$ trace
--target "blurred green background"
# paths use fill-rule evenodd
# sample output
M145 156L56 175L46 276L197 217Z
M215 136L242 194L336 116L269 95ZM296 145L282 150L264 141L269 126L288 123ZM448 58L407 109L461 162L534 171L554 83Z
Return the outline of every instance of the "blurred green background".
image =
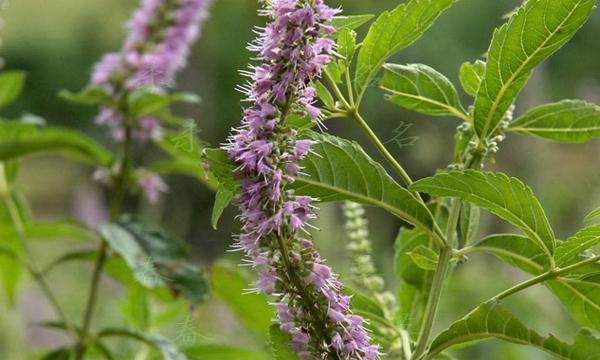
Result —
M103 53L118 49L124 35L123 24L139 2L131 0L11 0L0 15L3 19L1 55L8 69L22 69L28 72L27 86L22 98L8 109L8 116L30 113L44 117L50 123L82 129L109 146L114 146L104 131L93 124L94 110L70 105L57 98L59 89L78 90L87 83L92 66ZM251 54L244 48L254 35L250 29L263 21L254 14L258 3L252 0L215 0L210 17L185 71L179 76L177 88L199 94L203 100L199 106L181 106L177 112L197 119L203 141L217 146L240 120L240 94L232 89L243 80L237 72L245 67ZM495 165L488 167L519 177L532 187L544 206L559 238L565 238L581 227L583 216L600 204L599 143L564 145L513 135L503 142ZM394 58L398 63L424 63L436 68L458 85L458 70L462 62L476 60L486 51L494 28L503 23L502 16L518 5L519 1L463 0L447 12L421 40ZM189 242L196 261L208 268L215 259L227 257L237 260L236 256L226 252L237 227L232 209L227 210L218 232L209 226L213 194L192 179L174 176L167 180L172 191L156 206L135 202L127 207L139 209L144 218L159 222ZM36 220L50 220L68 217L89 219L101 216L104 205L104 191L89 179L93 170L58 157L36 157L27 159L19 181L30 202ZM538 69L516 105L516 115L534 105L566 98L578 98L600 103L600 43L596 37L600 30L600 14L596 13L588 24L557 54ZM453 119L431 118L402 110L384 101L381 90L374 88L368 93L363 114L383 140L390 140L400 125L411 125L403 137L416 137L414 144L401 146L393 142L387 144L414 179L427 176L451 162L452 134L458 123ZM26 359L25 351L37 351L65 341L59 334L29 326L53 315L32 282L23 285L19 300L14 307L0 301L0 359L17 360ZM446 324L463 315L478 303L527 276L490 257L475 254L469 262L458 268L443 300L440 323ZM509 308L524 317L525 322L543 333L550 332L569 340L577 326L545 288L537 287L509 300ZM261 348L218 300L212 299L192 315L199 341L233 342ZM345 243L342 215L337 205L322 206L318 225L322 230L315 234L317 245L338 271L344 273L349 261L339 249ZM80 317L91 271L89 264L77 263L53 274L50 280L72 316ZM391 248L400 223L383 212L370 209L369 216L378 269L386 278L391 289L395 288ZM487 342L457 353L461 359L509 360L514 359L547 359L541 352L496 342ZM121 323L118 301L125 295L119 285L106 281L103 287L96 325ZM346 14L379 13L398 4L397 0L338 0L330 2L343 6ZM347 120L334 120L327 124L331 132L360 141L375 158L380 159L355 124ZM42 263L73 244L72 242L34 243L37 256ZM481 233L511 231L510 227L486 215ZM139 161L153 157L152 152L144 152Z

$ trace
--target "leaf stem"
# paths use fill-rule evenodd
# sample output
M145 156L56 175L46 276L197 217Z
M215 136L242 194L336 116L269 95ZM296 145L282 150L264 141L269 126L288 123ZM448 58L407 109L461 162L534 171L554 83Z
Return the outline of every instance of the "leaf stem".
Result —
M354 106L351 106L343 95L336 82L328 71L327 69L323 69L323 74L329 83L339 101L342 102L343 106L347 109L349 109L353 107Z
M78 335L65 313L52 290L48 284L43 274L39 269L35 261L31 250L28 244L24 222L11 193L10 187L6 178L4 163L0 163L0 193L8 210L10 219L21 245L25 252L27 258L24 262L27 269L50 303L61 322L63 322L67 332L77 338Z
M501 300L530 287L550 279L554 279L564 274L566 274L581 267L598 262L600 261L600 255L593 257L571 265L567 266L563 268L557 268L553 270L550 270L542 274L516 285L500 293L492 298L492 300Z
M80 340L76 350L76 360L83 360L88 346L88 337L94 312L96 306L101 276L108 257L108 245L103 238L99 250L99 255L94 267L87 303L85 310ZM112 197L110 215L110 221L113 222L117 220L120 214L127 187L129 173L132 142L132 131L130 126L126 122L124 127L125 133L122 149L122 160L116 177L115 190Z

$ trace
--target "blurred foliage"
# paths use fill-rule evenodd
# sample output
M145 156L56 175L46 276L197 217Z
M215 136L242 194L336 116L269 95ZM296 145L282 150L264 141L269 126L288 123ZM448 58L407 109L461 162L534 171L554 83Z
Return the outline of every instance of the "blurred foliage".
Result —
M137 5L135 0L64 0L58 1L12 0L0 15L4 19L1 54L8 69L26 70L28 77L24 95L2 115L15 116L27 113L42 115L49 123L83 129L108 146L114 146L103 131L93 124L94 111L65 103L56 96L60 89L79 89L87 83L92 66L103 53L119 48L124 33L122 24ZM219 144L239 121L241 94L232 89L243 81L237 71L245 68L250 54L244 47L254 37L251 28L262 23L255 13L257 2L249 0L216 0L211 15L186 71L179 76L178 88L199 94L203 98L200 105L178 105L180 113L197 119L203 140L213 145ZM598 160L599 142L570 146L515 136L503 143L494 168L519 177L535 189L561 239L582 226L580 219L600 202ZM399 63L424 63L435 68L457 85L460 65L466 60L473 61L485 53L493 29L503 21L500 17L518 5L519 1L462 0L437 22L421 40L393 61ZM392 152L415 178L425 177L451 161L452 133L458 123L405 111L383 100L382 92L375 90L367 93L364 110L375 131L387 140ZM207 265L219 257L238 258L225 252L238 226L232 216L223 216L217 232L210 225L213 194L191 179L173 175L169 180L171 195L156 207L133 203L127 207L139 209L144 218L159 220L190 244L193 255ZM600 103L600 44L595 37L600 30L600 16L597 12L588 24L557 54L537 71L522 95L516 109L558 100L562 98L577 98ZM101 191L90 179L92 169L79 167L55 157L32 158L25 163L19 179L37 220L52 220L73 217L86 219L95 208L105 206ZM53 331L27 326L44 318L50 311L33 286L29 287L13 312L7 303L0 306L0 359L22 360L24 348L43 349L64 341L61 335ZM492 258L479 258L464 265L474 271L464 271L459 267L444 299L441 312L442 323L449 324L453 319L448 314L464 314L484 299L525 277ZM256 335L243 329L244 323L260 321L252 318L238 322L226 306L228 289L223 288L190 318L179 303L171 310L183 322L193 321L195 341L232 342L255 350L261 347ZM544 288L535 288L506 303L527 323L542 332L558 329L558 335L574 333L574 323ZM322 230L315 235L317 245L340 273L348 267L348 259L338 250L343 231L343 216L335 205L323 205L317 225ZM368 210L378 270L393 284L392 248L399 222L380 210ZM80 314L82 304L74 295L86 290L91 268L74 262L51 276L71 314ZM549 358L540 352L498 342L486 342L464 351L462 358L496 360ZM118 285L110 283L102 290L116 294L100 305L99 325L122 323L116 300L134 296L123 292ZM397 4L396 0L376 1L335 0L330 3L342 6L347 14L378 13ZM327 125L332 132L351 139L362 139L357 126L345 120L334 120ZM35 243L35 253L47 257L73 245L69 240L56 243ZM502 223L483 215L485 233L506 230ZM216 275L223 277L231 276L228 268L222 265ZM578 188L571 187L573 173L581 178ZM174 339L183 325L170 329ZM157 156L151 152L138 155L145 159ZM123 346L122 355L131 350ZM230 208L224 214L234 214Z

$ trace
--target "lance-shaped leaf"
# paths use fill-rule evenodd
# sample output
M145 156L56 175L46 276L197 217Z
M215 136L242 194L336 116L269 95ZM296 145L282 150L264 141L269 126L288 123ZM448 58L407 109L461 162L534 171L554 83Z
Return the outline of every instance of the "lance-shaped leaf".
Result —
M559 299L577 321L580 324L584 326L591 326L600 331L600 277L597 273L594 275L585 276L579 279L567 278L560 278L556 280L548 281L546 285Z
M339 35L343 29L353 30L356 29L363 25L372 19L375 16L371 14L365 14L363 15L341 16L335 16L333 20L332 19L331 24L337 31L333 35L334 37Z
M331 135L306 132L308 136L316 142L312 148L312 152L301 164L306 175L298 177L294 185L297 193L316 197L323 201L337 201L350 200L364 204L379 207L437 237L432 216L427 207L412 194L391 178L380 164L371 159L357 143L339 138Z
M45 153L58 152L73 156L84 161L99 165L108 166L112 161L112 154L98 143L86 135L80 132L64 128L53 127L39 130L27 135L6 141L0 142L0 161L4 161L27 155Z
M443 75L427 65L419 64L397 65L399 64L384 64L385 73L379 86L390 94L386 98L390 101L402 107L416 111L427 115L442 116L456 116L464 119L468 119L461 106L456 89L450 81Z
M514 121L507 130L526 135L532 135L543 138L556 141L570 143L579 143L589 141L594 139L600 137L600 108L596 105L580 100L564 100L560 102L542 105L532 109L525 114Z
M573 263L573 261L577 259L580 254L589 249L590 249L600 243L600 225L593 225L581 230L574 235L563 242L557 247L555 256L557 266L565 266Z
M425 359L429 360L444 350L455 345L495 338L509 342L538 348L560 359L569 360L585 360L600 359L600 355L597 350L600 346L600 340L594 338L586 332L579 333L575 339L575 344L568 344L559 340L552 335L545 337L528 327L496 302L490 302L481 305L462 319L454 323L450 327L435 338Z
M23 89L26 76L24 72L20 71L7 71L0 74L0 107L3 107L11 103L19 96Z
M596 218L599 217L600 217L600 207L587 214L584 221L591 221Z
M410 189L428 193L435 196L457 197L470 202L491 212L523 230L532 240L538 244L550 258L554 252L555 242L554 235L542 207L530 188L517 179L501 173L485 172L467 170L463 171L442 172L432 177L420 180L413 184Z
M487 67L484 79L480 87L476 98L474 115L476 132L481 139L485 138L492 133L529 78L533 69L566 43L587 20L593 11L596 0L529 0L518 11L511 16L508 22L495 31L488 53Z
M359 102L366 89L379 71L384 62L397 52L413 43L430 27L443 11L450 7L457 0L411 0L410 2L401 4L393 10L382 13L376 21L370 28L359 52L355 78L355 84Z
M471 63L467 62L463 63L460 69L459 78L462 86L466 93L474 97L475 97L477 93L485 75L486 63L478 59L475 63Z

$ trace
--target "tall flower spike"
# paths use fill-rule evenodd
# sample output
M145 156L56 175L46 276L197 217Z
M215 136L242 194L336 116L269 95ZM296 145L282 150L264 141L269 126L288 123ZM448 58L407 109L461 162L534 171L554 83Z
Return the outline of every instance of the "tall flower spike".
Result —
M297 139L297 132L285 123L285 119L291 112L309 116L317 122L321 113L313 104L315 90L309 84L318 77L333 52L334 41L322 36L331 34L335 30L327 24L338 11L326 6L322 0L267 0L262 12L270 21L250 48L262 63L250 69L251 82L246 92L250 106L244 110L243 124L234 131L225 147L230 157L238 166L236 172L242 183L242 191L237 203L241 213L242 229L235 247L247 254L252 267L259 271L258 291L276 297L276 310L281 329L291 335L293 349L302 359L377 359L379 347L370 343L370 339L363 327L364 320L350 311L350 297L342 295L342 283L315 250L306 230L311 219L315 218L313 199L307 196L299 196L286 188L300 171L299 163L311 151L312 141Z
M123 141L123 122L127 120L134 129L134 138L141 142L161 136L161 125L157 118L151 117L136 119L128 119L128 115L123 111L122 105L128 94L141 87L153 87L159 92L171 85L178 70L185 66L191 45L198 36L201 23L206 17L211 0L142 0L142 5L134 14L128 25L129 34L120 53L107 53L95 67L91 79L93 85L104 87L114 100L103 108L97 118L97 123L108 127L117 141Z

